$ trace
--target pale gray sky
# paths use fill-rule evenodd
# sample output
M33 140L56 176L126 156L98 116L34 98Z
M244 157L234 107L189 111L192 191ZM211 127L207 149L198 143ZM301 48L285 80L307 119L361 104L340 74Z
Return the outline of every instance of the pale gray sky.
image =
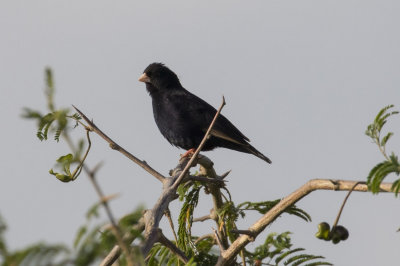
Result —
M183 86L217 107L223 94L228 104L222 112L252 140L254 146L273 160L271 166L253 156L223 149L205 153L214 161L219 173L232 169L228 185L236 202L270 200L285 196L312 178L364 180L371 167L383 159L377 149L364 134L365 128L380 108L388 104L400 105L400 71L399 1L332 1L134 1L20 1L2 0L0 4L0 83L3 145L1 155L0 211L9 225L7 237L11 246L17 248L38 240L72 243L77 227L85 221L84 212L98 199L84 174L74 183L63 184L47 173L57 157L68 152L64 143L42 143L36 138L34 124L20 119L21 107L44 108L44 67L54 68L58 106L76 105L117 142L164 174L176 165L180 150L169 145L158 132L152 116L151 101L144 86L136 80L147 65L154 61L163 62L179 75ZM345 194L345 192L314 192L298 205L312 215L313 222L309 223L284 215L263 233L293 231L293 245L306 248L309 253L323 255L336 265L397 265L400 236L396 231L400 226L399 202L391 195L352 194L340 222L350 230L350 238L337 246L314 238L319 221L333 222ZM99 180L107 194L120 193L121 197L112 202L112 208L118 217L142 203L151 208L162 188L157 180L116 152L112 151L100 138L92 136L94 147L87 161L92 165L100 160L106 163L99 173ZM400 117L389 121L388 127L396 133L388 149L400 152ZM204 215L211 208L203 195L203 202L197 215ZM249 215L241 224L244 228L254 222L258 216ZM74 134L79 137L83 132L79 127ZM211 225L203 224L201 230L209 230Z

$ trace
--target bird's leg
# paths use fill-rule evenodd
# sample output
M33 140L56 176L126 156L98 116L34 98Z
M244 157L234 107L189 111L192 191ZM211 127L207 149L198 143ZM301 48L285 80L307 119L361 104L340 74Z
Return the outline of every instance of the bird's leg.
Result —
M196 149L195 148L191 148L193 149L190 149L187 151L182 155L181 154L181 158L190 157L195 153Z

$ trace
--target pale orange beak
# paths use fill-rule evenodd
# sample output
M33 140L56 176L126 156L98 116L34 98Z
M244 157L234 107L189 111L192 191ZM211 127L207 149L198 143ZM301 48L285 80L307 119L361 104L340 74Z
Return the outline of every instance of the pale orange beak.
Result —
M138 81L148 83L150 83L150 78L145 74L147 73L143 73L139 78Z

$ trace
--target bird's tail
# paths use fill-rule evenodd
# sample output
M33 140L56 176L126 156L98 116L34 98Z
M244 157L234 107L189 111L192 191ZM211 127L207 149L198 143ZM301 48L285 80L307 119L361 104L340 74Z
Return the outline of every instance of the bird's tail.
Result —
M273 162L270 159L260 152L255 148L249 144L248 143L248 147L246 144L247 152L252 154L265 161L270 164Z
M270 164L272 163L272 161L247 142L242 144L229 141L222 139L218 139L218 145L221 147L223 147L238 151L247 153L252 154L265 161Z

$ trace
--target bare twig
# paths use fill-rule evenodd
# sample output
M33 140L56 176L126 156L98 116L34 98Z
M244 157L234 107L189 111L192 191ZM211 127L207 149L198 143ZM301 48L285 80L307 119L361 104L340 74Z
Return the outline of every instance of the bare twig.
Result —
M113 248L100 264L100 266L111 266L119 257L121 253L121 249L119 245L115 245ZM126 232L122 240L126 243L130 243L134 241L136 239L137 235L133 235L129 232ZM134 225L132 229L140 232L144 230L145 226L144 220L145 219L141 218L136 225Z
M181 250L168 239L164 236L160 228L158 231L159 232L158 241L165 246L179 258L182 262L187 263L188 261L188 259L183 251Z
M171 213L168 207L167 210L165 212L165 216L166 216L168 220L172 231L174 236L175 242L178 243L178 241L175 229L174 228L173 219L172 221Z
M127 262L128 266L135 265L133 264L134 260L133 257L129 249L129 248L123 240L121 231L115 220L110 208L107 200L103 200L107 198L106 197L102 191L99 185L96 180L95 175L93 172L89 171L88 174L89 178L91 181L100 199L101 204L103 205L107 215L110 221L112 226L112 230L116 238L119 245L122 249L127 257ZM86 128L87 132L88 145L90 146L91 145L91 141L89 135L89 130L90 129Z
M204 176L196 176L190 175L188 178L189 180L194 181L198 181L208 183L212 183L218 186L225 186L225 181L220 179L209 178Z
M244 250L243 248L240 252L240 255L242 259L242 265L245 266L246 266L246 260Z
M95 175L100 166L100 164L96 166L93 170L90 170L84 162L88 154L88 152L91 146L91 141L89 133L92 129L85 126L88 143L88 148L86 153L81 161L81 166L84 170L88 176L96 192L100 199L100 202L103 206L110 221L112 226L112 230L116 238L118 243L121 247L127 257L127 261L128 265L133 265L133 258L131 253L128 247L125 243L122 238L122 234L115 220L105 196L97 182ZM76 149L72 141L67 133L64 133L63 135L65 139L71 150L75 153Z
M282 200L251 226L248 230L254 233L255 238L259 234L281 214L288 207L292 205L313 191L318 190L333 190L346 191L351 190L353 186L358 182L356 181L350 181L338 180L335 185L331 180L319 179L315 179L309 181L301 187ZM228 265L236 256L253 238L248 235L240 235L231 245L228 249L221 253L217 265ZM391 188L392 184L390 183L381 183L380 188L382 192L392 192ZM354 188L354 191L368 192L368 187L364 184L360 184Z
M225 249L220 238L218 233L216 229L212 228L212 229L214 233L215 239L220 249L221 255L225 250Z
M211 215L206 215L201 217L195 218L194 217L193 222L201 222L211 219Z
M130 153L111 139L103 132L89 119L77 108L73 105L72 105L74 108L79 114L86 122L91 131L95 132L97 134L101 137L106 141L108 142L111 148L120 152L128 158L140 166L145 170L162 182L166 181L165 180L165 177L147 164L147 162L139 159Z

